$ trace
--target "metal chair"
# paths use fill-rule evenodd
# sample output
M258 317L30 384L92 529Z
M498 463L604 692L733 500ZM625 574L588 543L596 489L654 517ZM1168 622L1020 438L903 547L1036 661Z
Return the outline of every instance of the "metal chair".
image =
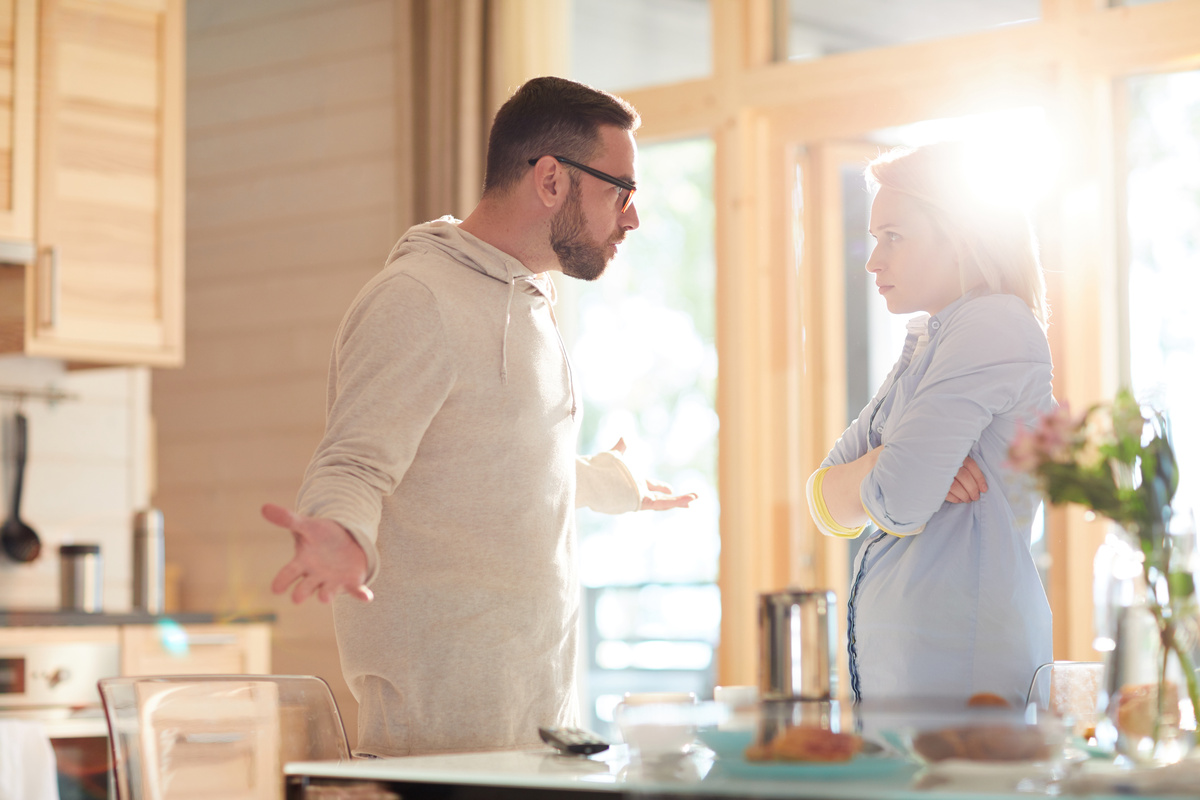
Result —
M1027 696L1027 709L1034 708L1038 714L1048 713L1068 721L1073 727L1076 734L1090 736L1099 717L1100 711L1098 707L1100 691L1103 685L1104 662L1064 661L1055 661L1040 665L1035 671Z
M346 733L331 690L323 679L313 676L261 675L195 675L106 678L98 682L109 728L113 762L113 778L118 800L183 800L218 797L222 800L279 800L283 795L283 764L292 761L351 759Z

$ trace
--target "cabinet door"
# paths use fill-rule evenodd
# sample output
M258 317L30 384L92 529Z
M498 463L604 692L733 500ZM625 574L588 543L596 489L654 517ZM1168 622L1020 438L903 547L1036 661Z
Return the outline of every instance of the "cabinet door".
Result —
M83 361L171 366L182 362L183 48L182 0L41 0L39 23L37 226L38 255L26 291L26 353Z
M34 233L33 211L35 117L36 25L36 0L0 0L0 252L17 245L24 251L32 246ZM9 252L3 260L23 261L29 257Z

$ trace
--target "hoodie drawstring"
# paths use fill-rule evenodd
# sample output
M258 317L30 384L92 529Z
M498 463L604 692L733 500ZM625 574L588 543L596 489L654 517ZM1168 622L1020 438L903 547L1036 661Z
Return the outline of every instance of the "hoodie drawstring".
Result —
M502 340L502 355L501 376L502 384L507 386L507 338L509 329L511 322L511 309L514 296L516 279L510 272L509 275L509 291L506 312L506 317Z
M547 299L547 304L550 314L560 346L567 369L567 374L571 399L571 416L573 420L576 416L577 406L573 375L571 364L567 352L566 348L559 329L554 311L554 304Z

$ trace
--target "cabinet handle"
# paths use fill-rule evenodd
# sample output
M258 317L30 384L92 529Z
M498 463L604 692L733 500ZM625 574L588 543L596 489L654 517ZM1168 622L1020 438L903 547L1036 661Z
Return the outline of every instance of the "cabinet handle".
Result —
M211 634L189 634L187 640L189 645L203 646L238 645L238 638L236 634L224 634L215 633Z
M40 261L40 268L45 274L44 280L40 281L40 297L39 320L42 328L54 328L57 324L59 300L59 259L57 246L50 246L43 249Z

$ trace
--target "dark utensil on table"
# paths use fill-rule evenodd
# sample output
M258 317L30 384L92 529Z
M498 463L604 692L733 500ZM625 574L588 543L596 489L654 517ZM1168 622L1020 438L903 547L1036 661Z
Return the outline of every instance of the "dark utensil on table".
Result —
M19 515L27 448L27 419L22 413L17 412L14 419L15 429L15 476L13 493L9 516L0 530L0 540L6 553L13 559L19 562L31 562L37 558L41 550L41 542L36 532L21 520Z

